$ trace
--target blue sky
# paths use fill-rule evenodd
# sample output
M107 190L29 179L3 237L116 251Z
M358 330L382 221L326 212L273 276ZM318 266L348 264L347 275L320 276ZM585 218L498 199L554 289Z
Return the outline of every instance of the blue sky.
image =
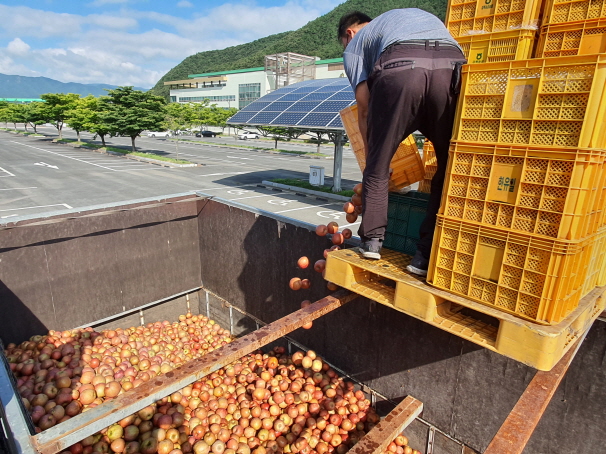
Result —
M27 2L19 1L0 1L0 73L30 76L45 76L65 82L106 83L117 85L133 85L149 88L166 72L188 56L201 51L223 48L252 41L265 36L298 28L329 11L344 0L207 0L203 1L189 0L160 1L142 0L31 0Z

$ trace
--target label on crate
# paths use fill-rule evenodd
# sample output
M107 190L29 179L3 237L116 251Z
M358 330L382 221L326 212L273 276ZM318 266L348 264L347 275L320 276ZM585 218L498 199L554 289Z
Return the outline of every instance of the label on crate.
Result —
M476 17L483 17L495 14L495 0L478 0L476 8Z
M491 174L490 185L487 199L491 201L496 201L511 204L515 204L520 183L521 176L523 168L521 164L493 163Z
M470 57L472 60L471 64L472 63L484 63L486 59L485 57L485 53L483 52L475 52L475 55L470 55Z
M511 80L507 92L505 105L503 114L504 118L513 119L532 119L538 91L539 82L539 78L531 79Z

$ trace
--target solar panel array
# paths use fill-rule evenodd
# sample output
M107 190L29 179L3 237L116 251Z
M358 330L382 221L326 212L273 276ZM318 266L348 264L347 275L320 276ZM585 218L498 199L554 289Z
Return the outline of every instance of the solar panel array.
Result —
M342 130L343 126L339 113L345 107L355 104L355 96L347 78L336 78L305 81L284 87L270 93L253 102L235 114L227 123L232 124L243 124L255 126L274 126L316 129L329 129Z

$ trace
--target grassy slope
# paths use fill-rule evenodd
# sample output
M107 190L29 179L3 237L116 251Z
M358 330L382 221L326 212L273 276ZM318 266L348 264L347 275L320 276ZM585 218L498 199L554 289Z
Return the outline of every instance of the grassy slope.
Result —
M444 20L446 8L446 0L347 0L325 15L314 20L297 30L269 36L249 43L220 50L201 52L188 57L164 75L152 89L152 93L168 97L169 89L162 84L166 81L185 79L191 74L257 67L264 65L264 56L281 52L293 52L308 55L317 56L323 59L342 57L342 50L336 38L336 32L338 21L342 15L354 10L360 10L373 17L394 8L417 7L430 12Z

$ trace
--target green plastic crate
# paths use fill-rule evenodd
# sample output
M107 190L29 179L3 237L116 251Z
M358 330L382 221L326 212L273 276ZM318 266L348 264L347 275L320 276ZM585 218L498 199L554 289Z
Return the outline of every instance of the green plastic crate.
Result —
M411 191L405 194L395 193L389 193L388 212L388 223L383 246L389 249L397 251L409 255L414 255L419 237L419 228L425 217L430 194L415 191Z

